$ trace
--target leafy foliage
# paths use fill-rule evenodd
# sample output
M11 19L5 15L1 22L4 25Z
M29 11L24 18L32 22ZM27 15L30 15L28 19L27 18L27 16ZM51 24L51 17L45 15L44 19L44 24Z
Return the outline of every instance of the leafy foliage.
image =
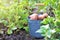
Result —
M60 29L59 31L60 27L60 20L59 22L60 19L60 15L59 17L60 13L59 11L60 11L59 7L60 9L60 0L47 0L43 1L40 1L45 4L45 8L49 8L49 6L53 6L51 7L54 8L54 11L53 11L55 15L55 18L49 16L49 17L45 19L40 23L44 24L41 26L40 32L39 30L40 33L44 34L45 38L45 40L58 40L56 39L60 40L58 35L60 35ZM53 35L50 33L51 28L52 29L56 29L54 30L56 31ZM49 34L52 35L50 38L47 37L46 34L47 32L48 34L47 35L49 35ZM44 29L47 27L46 25L49 24L49 29L48 27L49 30ZM45 28L41 28L44 26ZM41 32L41 30L42 30L42 31ZM38 32L38 31L37 30L37 32Z
M28 12L27 12L28 10L25 10L24 8L21 8L21 7L24 7L24 5L23 4L25 4L26 5L26 2L24 1L24 2L18 3L18 0L7 0L4 2L4 0L2 1L2 0L0 0L1 5L0 5L0 23L4 24L4 26L6 26L8 28L6 29L7 31L6 32L8 34L14 33L11 31L16 30L18 27L20 30L21 28L25 28L26 29L25 27L27 27L29 25L27 23ZM24 3L22 4L22 3ZM2 30L4 32L3 30ZM4 2L4 3L3 2Z
M48 12L49 10L46 11L47 7L49 9L49 6L51 6L55 10L52 10L54 12L55 15L55 18L52 17L49 17L43 20L42 22L43 26L46 26L46 24L49 24L49 27L48 30L44 28L41 28L42 32L44 32L44 34L48 33L47 35L52 35L51 33L50 30L55 29L57 31L54 33L53 36L51 36L51 39L50 40L52 40L52 39L55 40L55 39L59 39L59 36L57 36L59 34L60 35L60 0L0 0L0 24L3 24L3 29L2 26L0 25L0 33L3 34L5 30L5 33L7 33L7 34L12 34L13 32L11 31L15 30L19 28L20 29L22 28L25 29L28 32L29 28L28 28L28 21L27 21L27 18L29 15L32 14L32 10L33 10L33 8L37 7L35 5L36 3L44 3L45 4L44 6L38 6L39 9L38 9L38 13L39 13L39 11L42 9L44 10L44 12ZM56 20L54 21L54 20ZM4 29L4 30L3 30ZM56 37L57 37L57 38ZM46 39L47 39L47 38Z

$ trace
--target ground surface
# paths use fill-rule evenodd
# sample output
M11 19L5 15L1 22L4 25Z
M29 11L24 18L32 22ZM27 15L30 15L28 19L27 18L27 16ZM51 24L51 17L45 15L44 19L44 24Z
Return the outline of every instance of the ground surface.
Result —
M27 34L24 30L20 30L20 31L14 34L8 35L5 34L1 35L0 36L0 40L45 40L43 39L39 39L31 38L28 32Z

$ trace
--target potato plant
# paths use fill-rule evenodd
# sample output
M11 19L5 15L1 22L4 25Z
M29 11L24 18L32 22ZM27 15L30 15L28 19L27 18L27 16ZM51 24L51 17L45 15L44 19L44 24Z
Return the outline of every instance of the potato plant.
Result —
M60 15L59 13L60 13L59 11L60 11L59 7L60 8L60 0L46 0L46 1L43 1L43 3L45 3L46 6L44 7L49 8L49 6L52 6L52 8L54 8L54 10L52 10L54 13L55 14L55 18L53 17L48 16L48 18L44 19L41 23L42 23L41 29L36 32L39 32L42 33L43 36L45 36L45 40L60 40L60 38L59 38L60 36L57 35L60 35L59 33L60 33L60 30L59 29L60 29L60 25L59 25L60 24L60 21L59 20L60 20L60 16L59 16ZM51 32L53 31L54 33ZM47 24L49 24L48 26ZM51 31L51 30L53 30ZM54 30L53 29L54 29Z
M4 1L0 0L0 23L3 24L3 28L2 28L2 26L0 27L1 30L0 31L1 34L4 34L5 33L5 34L12 34L14 30L20 29L22 28L25 29L28 32L28 22L27 21L30 12L30 14L32 9L31 7L34 2L30 4L28 3L28 0L25 1L26 0L22 1L22 0L20 0L18 1L18 0L6 0L6 1L3 0ZM4 28L4 29L3 29Z
M51 6L55 10L52 10L54 12L55 15L55 18L51 17L50 18L49 17L45 19L42 22L46 26L46 24L49 24L49 27L48 30L45 32L44 33L46 40L48 39L46 35L47 35L46 33L48 33L50 30L54 29L56 31L53 36L50 37L49 39L51 40L59 39L60 36L57 36L57 35L60 35L60 0L0 0L0 23L1 25L0 25L0 34L6 33L6 34L12 34L14 30L20 29L22 28L25 29L28 32L29 29L28 29L28 20L27 19L30 14L32 14L32 10L33 10L33 8L37 7L35 5L36 3L44 3L45 5L44 6L38 6L39 9L38 9L38 12L37 13L39 13L39 12L41 9L44 10L44 12L48 12L49 10L46 11L46 8L48 8L49 9L49 6ZM42 30L46 30L41 28ZM52 34L49 34L52 35ZM55 19L53 20L53 19ZM45 35L46 34L46 35ZM50 38L51 38L51 39Z

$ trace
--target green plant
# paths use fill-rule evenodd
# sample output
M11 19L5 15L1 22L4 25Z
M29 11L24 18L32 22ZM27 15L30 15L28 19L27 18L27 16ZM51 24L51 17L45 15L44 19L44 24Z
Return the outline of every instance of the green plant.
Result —
M21 29L22 28L25 29L28 32L29 28L28 28L28 22L27 19L29 15L30 14L32 13L33 8L37 7L35 6L36 3L44 3L45 4L45 6L38 6L39 9L38 9L38 14L41 9L43 9L45 12L47 7L48 8L49 6L52 6L52 8L54 8L55 10L53 11L56 17L54 18L53 17L49 17L43 20L42 22L40 23L45 24L41 27L41 30L43 30L45 36L45 34L50 33L48 35L52 35L52 31L51 30L53 30L54 29L57 32L53 33L53 36L50 37L49 40L55 40L57 38L58 40L60 36L59 35L60 35L60 0L0 0L0 24L3 24L3 28L2 28L2 26L0 26L0 32L2 35L4 32L5 31L5 33L7 33L7 34L12 34L14 30L17 30L18 28ZM46 24L49 24L49 26L48 26L49 28L47 29L45 28L47 25ZM45 37L47 39L48 36ZM7 29L5 30L5 28ZM56 20L54 21L54 20ZM44 28L43 27L44 26ZM3 29L4 28L4 30ZM44 31L45 30L45 31ZM51 32L50 31L51 31ZM50 39L51 38L51 39Z
M35 31L41 33L44 37L45 35L45 40L54 40L59 39L59 36L56 36L59 34L60 36L59 31L60 33L59 28L60 30L59 26L60 28L60 21L56 19L55 21L54 19L56 18L50 17L48 17L41 22L42 25L38 31ZM47 26L47 24L48 24L48 25ZM56 37L57 37L57 38L56 39Z
M60 40L60 38L59 38L60 36L59 36L60 35L60 16L59 16L60 15L60 12L59 12L60 11L59 7L60 8L60 0L45 0L45 1L40 1L45 4L45 8L48 8L48 6L52 6L55 10L53 11L55 15L55 18L52 17L49 17L45 19L41 22L43 27L44 26L45 27L46 25L49 24L49 28L48 29L50 28L50 29L55 29L56 32L53 35L50 32L49 30L48 31L45 31L45 33L44 33L44 30L46 30L46 29L41 27L40 31L42 30L42 35L44 33L45 36L46 37L45 33L48 33L48 31L49 31L50 34L52 35L50 38L46 38L46 40L48 39L48 40ZM41 32L40 33L41 33ZM47 35L48 35L48 34Z
M7 33L7 34L12 34L14 30L16 30L18 27L20 30L22 28L25 29L26 31L28 31L28 22L27 22L27 18L29 14L28 14L28 9L25 9L25 7L27 7L28 5L27 1L22 1L18 3L18 0L7 0L4 2L4 0L2 1L2 0L0 0L1 5L0 5L0 23L2 23L3 25L6 29L5 33ZM3 34L4 30L0 30L1 33ZM26 5L24 6L24 5ZM4 3L3 3L4 2Z
M43 37L44 35L45 39L45 40L49 40L50 39L51 40L52 40L53 37L51 36L57 31L55 29L51 29L49 25L49 24L45 25L42 25L38 31L35 31L42 34ZM52 38L51 39L51 37L52 37ZM48 38L49 38L49 39L48 39Z

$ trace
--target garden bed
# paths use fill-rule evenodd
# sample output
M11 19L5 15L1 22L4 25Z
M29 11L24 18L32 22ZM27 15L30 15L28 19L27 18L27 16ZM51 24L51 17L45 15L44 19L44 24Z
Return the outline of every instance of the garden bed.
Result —
M60 0L0 0L0 40L60 40ZM44 39L40 39L34 38L31 37L34 35L35 37L36 34L34 33L39 33L39 35L36 36L39 36L40 34L40 32L44 37ZM36 23L35 25L35 22L31 21L31 22L27 19L28 17L28 16L32 19L36 20L41 20L42 20L41 25L41 27L40 24L40 23ZM35 15L31 16L29 16L33 14L36 13L39 15L36 19L36 17L33 16ZM49 14L48 15L48 17L44 17L42 16L41 15L46 14L45 13ZM32 35L30 36L29 33L30 35L29 31L30 32L30 27L29 29L30 25L32 30L31 31L32 33L31 34L34 34ZM32 25L32 26L28 23L29 22L34 25ZM38 30L35 31L35 29L38 29ZM40 18L40 16L42 17L41 18L41 19ZM37 26L38 24L39 24L39 26ZM39 27L39 29L37 28ZM24 29L21 29L22 28Z
M10 35L6 34L0 34L0 40L45 40L43 39L39 39L31 38L28 32L27 34L26 31L22 29L19 29L21 30L17 32Z

